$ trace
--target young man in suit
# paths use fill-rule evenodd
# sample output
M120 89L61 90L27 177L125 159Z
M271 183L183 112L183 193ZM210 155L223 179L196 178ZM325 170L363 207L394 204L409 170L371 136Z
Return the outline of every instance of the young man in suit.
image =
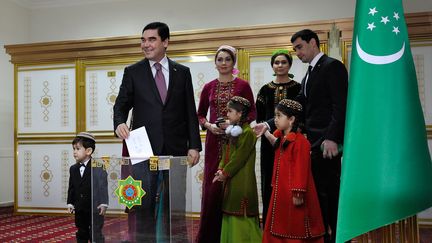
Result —
M166 52L169 42L169 28L165 23L154 22L147 25L143 30L141 40L141 48L146 58L125 68L122 83L114 107L114 126L115 134L122 139L129 138L129 131L140 127L145 126L154 154L158 155L189 156L188 160L194 165L198 162L201 149L201 142L197 117L191 76L189 68L173 61L166 56ZM147 193L142 199L142 205L135 207L136 215L136 242L154 241L156 233L155 210L158 198L161 176L166 180L166 173L149 171L148 163L138 163L133 165L132 172L135 179L142 180L142 187ZM133 107L131 128L126 125L129 112Z
M76 159L76 163L70 167L70 172L68 194L67 201L68 211L75 214L75 224L77 228L76 236L77 242L95 242L100 243L104 242L104 237L102 233L102 229L104 222L104 217L108 204L107 171L101 167L96 167L92 168L92 160L91 156L95 149L95 138L91 133L85 132L81 132L76 136L72 142L74 159Z
M348 83L348 75L345 66L339 61L326 55L320 51L320 46L319 39L316 33L308 29L304 29L294 34L291 39L292 44L297 56L304 63L309 63L308 71L302 82L302 87L297 99L304 106L304 120L305 130L307 137L311 144L311 163L313 175L315 182L322 212L324 222L326 229L332 233L325 236L326 242L335 242L340 181L341 167L341 151L338 149L343 143Z

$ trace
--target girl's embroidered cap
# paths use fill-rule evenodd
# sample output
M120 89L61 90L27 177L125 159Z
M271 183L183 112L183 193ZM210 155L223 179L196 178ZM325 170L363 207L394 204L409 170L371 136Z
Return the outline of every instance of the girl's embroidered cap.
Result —
M242 97L238 96L234 96L230 99L232 102L236 102L241 104L249 108L251 106L250 102L246 99Z
M290 109L297 110L295 111L301 112L302 110L302 106L299 102L289 99L284 99L280 101L279 104L280 105Z
M81 137L89 139L95 142L96 142L95 139L94 135L88 132L79 132L81 133L77 134L77 137Z

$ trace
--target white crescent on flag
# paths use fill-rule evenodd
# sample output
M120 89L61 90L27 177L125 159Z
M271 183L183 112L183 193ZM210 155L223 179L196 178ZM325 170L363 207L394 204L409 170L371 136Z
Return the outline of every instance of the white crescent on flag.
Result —
M405 48L405 41L403 44L400 50L397 52L393 54L383 56L373 55L366 52L361 48L358 38L358 36L356 36L356 49L359 56L362 60L368 63L373 64L389 64L394 62L398 60L403 56Z

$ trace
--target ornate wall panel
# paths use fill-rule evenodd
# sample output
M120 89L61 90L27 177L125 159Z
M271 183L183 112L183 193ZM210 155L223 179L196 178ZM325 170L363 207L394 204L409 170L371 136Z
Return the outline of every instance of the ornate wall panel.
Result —
M121 83L125 65L120 65L118 66L91 66L86 68L85 77L86 107L86 130L96 132L108 132L112 133L113 129L113 108Z
M75 111L76 98L75 86L76 82L75 77L75 66L72 64L64 65L36 66L22 66L18 67L17 78L17 94L19 98L17 103L18 113L18 135L41 134L47 134L74 133L76 128L76 120Z
M18 212L59 212L64 213L65 211L69 173L69 166L76 162L73 157L71 144L19 144L17 147L17 177L20 178L17 182L15 190L16 192L16 208Z

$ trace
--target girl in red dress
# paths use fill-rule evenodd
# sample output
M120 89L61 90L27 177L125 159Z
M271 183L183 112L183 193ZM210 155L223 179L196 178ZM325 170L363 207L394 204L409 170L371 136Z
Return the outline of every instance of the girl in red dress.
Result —
M310 144L306 138L298 131L297 133L299 117L302 111L302 106L298 102L284 98L276 107L275 112L275 122L277 129L273 134L266 132L265 136L273 145L275 149L275 156L272 183L272 192L263 235L263 242L293 242L297 243L304 242L323 242L324 228L318 199L311 171L310 154Z

